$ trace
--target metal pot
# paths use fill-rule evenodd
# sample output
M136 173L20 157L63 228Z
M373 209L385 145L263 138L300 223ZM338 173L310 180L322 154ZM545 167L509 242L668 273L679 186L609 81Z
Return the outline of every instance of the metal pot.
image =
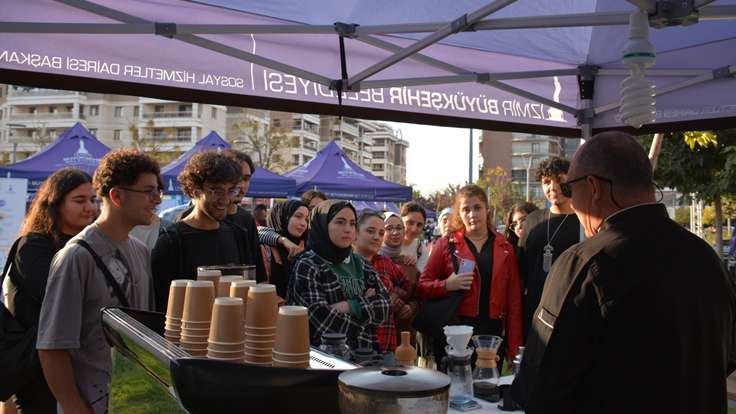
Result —
M430 369L414 367L395 366L391 367L369 367L346 371L339 375L339 404L342 414L358 414L378 413L382 414L397 413L446 414L449 407L449 396L450 378L446 375Z

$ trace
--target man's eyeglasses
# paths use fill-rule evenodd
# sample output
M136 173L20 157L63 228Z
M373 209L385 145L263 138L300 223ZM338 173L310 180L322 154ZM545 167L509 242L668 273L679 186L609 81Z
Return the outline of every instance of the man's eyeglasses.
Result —
M221 199L226 193L229 199L233 199L239 195L240 191L238 188L233 188L226 190L222 188L218 187L214 188L202 187L211 192L215 199Z
M512 221L509 227L511 231L516 231L519 226L525 222L526 218L526 216L525 216L516 221Z
M117 187L120 189L139 193L146 194L148 195L149 201L153 202L157 200L157 198L162 198L163 192L163 190L151 190L145 191L141 190L137 190L129 188Z
M572 198L572 190L570 184L587 179L589 177L594 177L600 181L607 182L610 186L610 193L611 199L616 206L622 209L622 208L616 201L613 195L613 184L612 180L592 174L589 174L582 177L564 183L560 183L560 188L563 195L567 198Z
M385 215L383 213L370 209L366 208L362 210L358 216L358 220L365 216L374 216L379 218L383 221L385 219Z

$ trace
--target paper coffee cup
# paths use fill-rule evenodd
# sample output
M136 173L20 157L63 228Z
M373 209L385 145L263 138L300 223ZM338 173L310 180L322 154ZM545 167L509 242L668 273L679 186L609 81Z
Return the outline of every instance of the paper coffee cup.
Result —
M243 276L221 276L219 280L217 297L230 297L230 293L232 282L243 281Z
M300 361L286 361L278 359L274 357L273 360L273 367L279 367L299 369L304 369L309 368L310 364L309 359Z
M211 322L212 305L214 301L214 284L210 281L190 281L187 283L182 320L182 326L186 322Z
M274 346L274 350L285 353L300 353L309 352L310 348L309 325L307 308L302 306L283 306L278 310L276 336Z
M277 298L275 285L265 284L259 284L252 286L249 290L248 295L246 317L246 321L245 325L249 327L275 327L276 325L278 308L277 303Z
M244 327L242 323L243 317L243 302L241 298L221 297L217 297L215 301L212 318L212 324L209 337L209 341L222 342L239 342L245 340Z
M166 314L167 318L176 319L180 320L182 316L187 283L189 282L189 280L180 279L171 281L168 303Z

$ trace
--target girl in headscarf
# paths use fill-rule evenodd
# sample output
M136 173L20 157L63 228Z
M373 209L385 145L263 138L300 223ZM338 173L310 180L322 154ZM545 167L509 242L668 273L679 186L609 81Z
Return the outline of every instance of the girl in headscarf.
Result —
M280 237L284 237L302 249L304 246L304 236L307 228L309 212L306 205L298 200L288 200L276 203L271 209L267 217L267 223ZM268 282L276 286L279 307L283 305L292 270L291 263L288 259L289 253L288 249L282 245L274 246L261 245Z
M308 307L310 326L311 345L318 345L324 333L345 333L350 349L371 348L380 354L381 348L375 330L388 318L392 307L391 296L381 282L377 273L368 261L352 251L351 246L355 238L356 228L356 213L354 207L346 201L328 200L317 205L311 213L307 247L295 260L286 300L287 304Z

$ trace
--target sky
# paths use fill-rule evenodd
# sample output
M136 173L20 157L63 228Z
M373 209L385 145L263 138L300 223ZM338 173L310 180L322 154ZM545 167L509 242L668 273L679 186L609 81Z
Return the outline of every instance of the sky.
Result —
M468 180L469 141L470 129L465 129L381 121L401 131L400 135L410 143L407 152L407 183L413 185L415 190L419 190L424 197L433 191L443 189L449 184L465 184ZM473 130L473 181L478 179L478 138L481 130Z

